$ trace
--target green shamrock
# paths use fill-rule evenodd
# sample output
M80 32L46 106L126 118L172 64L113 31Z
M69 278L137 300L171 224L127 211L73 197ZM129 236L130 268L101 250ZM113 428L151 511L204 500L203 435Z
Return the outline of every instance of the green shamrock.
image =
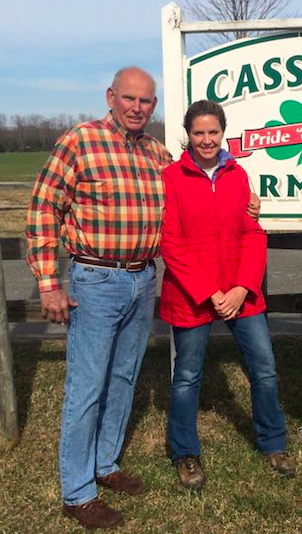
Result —
M265 127L283 126L287 124L293 124L297 123L302 122L302 104L299 102L293 100L289 100L282 103L280 107L280 113L285 123L273 120L266 123ZM275 147L266 149L267 154L272 158L278 160L290 159L300 153L300 156L298 160L297 166L302 163L302 143L288 146Z

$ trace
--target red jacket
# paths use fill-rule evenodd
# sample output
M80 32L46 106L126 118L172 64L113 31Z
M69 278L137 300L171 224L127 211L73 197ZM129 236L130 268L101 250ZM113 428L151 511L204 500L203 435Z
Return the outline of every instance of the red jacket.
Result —
M218 154L220 163L214 182L193 162L188 151L183 152L180 160L166 168L164 175L166 190L166 201L161 243L161 252L166 265L161 296L160 317L175 326L192 327L204 324L219 319L209 298L218 290L225 292L237 285L243 286L249 290L241 311L239 317L245 317L259 314L265 310L265 303L261 288L262 281L266 265L266 235L259 225L246 212L250 194L247 174L226 151L222 150Z

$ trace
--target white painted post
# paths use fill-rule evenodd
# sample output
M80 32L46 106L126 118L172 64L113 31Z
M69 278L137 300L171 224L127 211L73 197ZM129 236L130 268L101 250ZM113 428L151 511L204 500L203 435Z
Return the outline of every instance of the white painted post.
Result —
M181 33L180 26L182 19L182 11L173 1L162 8L162 38L163 60L164 99L165 117L165 143L175 160L179 159L182 149L182 145L186 139L183 125L183 121L186 109L186 74L185 61L186 57L185 42L185 36ZM174 361L176 353L175 348L172 327L170 328L170 353L171 377L173 377L174 369Z
M185 61L186 57L185 46L185 36L181 33L180 26L182 19L182 10L173 1L162 8L162 31L163 65L164 97L165 119L165 144L175 159L178 159L182 151L181 146L186 137L183 126L183 121L186 110L186 93L185 89L186 85L186 76Z

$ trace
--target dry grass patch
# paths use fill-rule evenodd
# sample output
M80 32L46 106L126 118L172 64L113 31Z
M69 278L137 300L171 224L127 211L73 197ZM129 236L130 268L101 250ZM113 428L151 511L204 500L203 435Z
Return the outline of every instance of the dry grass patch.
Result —
M26 210L15 210L13 211L0 211L0 238L16 237L25 238L26 218Z
M25 234L27 209L18 209L10 210L0 210L0 237L24 237ZM14 190L0 187L0 192L1 196L0 201L0 207L17 206L27 206L30 200L31 190L30 188L17 188Z
M22 187L24 186L16 188L12 187L7 188L1 187L0 190L1 193L0 204L1 207L21 205L23 206L27 206L29 202L31 197L32 189L28 187Z

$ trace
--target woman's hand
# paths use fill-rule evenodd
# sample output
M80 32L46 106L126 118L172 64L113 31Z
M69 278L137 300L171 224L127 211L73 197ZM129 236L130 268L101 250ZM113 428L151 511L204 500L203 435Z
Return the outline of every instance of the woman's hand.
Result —
M219 300L217 306L213 301L216 312L226 321L233 319L237 316L244 301L247 295L248 291L247 289L241 286L236 286L230 290L226 293Z
M215 310L222 318L223 316L223 315L220 310L220 301L222 301L225 296L223 292L220 290L219 289L216 293L211 296L211 300L213 304Z

